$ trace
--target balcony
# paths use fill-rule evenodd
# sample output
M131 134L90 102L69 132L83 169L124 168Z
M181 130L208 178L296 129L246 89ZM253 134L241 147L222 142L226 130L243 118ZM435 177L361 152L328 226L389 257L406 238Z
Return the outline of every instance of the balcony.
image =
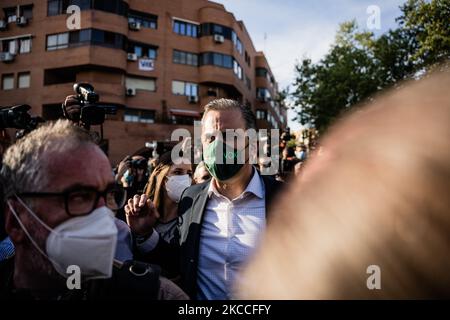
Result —
M84 45L80 46L76 46L52 51L47 51L42 62L42 68L55 67L65 67L81 65L93 65L109 67L116 69L126 70L127 60L125 51L118 49L92 45Z

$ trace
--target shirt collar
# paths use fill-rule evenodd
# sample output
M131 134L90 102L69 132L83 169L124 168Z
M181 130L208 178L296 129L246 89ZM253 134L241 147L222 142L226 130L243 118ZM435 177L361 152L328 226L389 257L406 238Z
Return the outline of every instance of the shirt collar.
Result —
M258 198L263 199L264 197L264 186L261 180L261 178L257 170L253 167L253 174L251 179L246 188L242 194L251 193L258 197ZM207 191L209 197L213 194L216 196L222 196L215 186L214 179L211 179L208 189L208 193Z

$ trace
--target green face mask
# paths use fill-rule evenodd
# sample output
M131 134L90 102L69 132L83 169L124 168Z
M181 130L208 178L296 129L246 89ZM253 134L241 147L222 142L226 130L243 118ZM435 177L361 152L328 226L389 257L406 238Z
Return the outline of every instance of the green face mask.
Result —
M246 149L239 151L216 139L211 143L208 146L204 153L204 159L205 165L207 169L213 177L220 181L224 181L229 179L236 175L243 166L243 163L239 164L237 163L240 158L240 153ZM218 148L223 147L222 161L219 161L218 156ZM226 163L231 161L233 163Z

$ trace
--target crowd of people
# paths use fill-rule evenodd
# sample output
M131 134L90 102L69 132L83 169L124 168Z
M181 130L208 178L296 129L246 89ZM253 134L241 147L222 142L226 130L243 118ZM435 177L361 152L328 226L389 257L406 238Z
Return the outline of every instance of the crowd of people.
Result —
M90 132L65 119L42 125L8 147L3 155L1 174L3 204L1 221L4 225L0 246L0 299L47 299L64 300L99 299L222 300L241 298L301 299L306 298L409 298L450 297L450 261L449 214L450 148L449 143L450 99L445 89L450 83L449 74L441 73L393 93L338 123L321 142L320 152L310 150L303 144L287 146L291 138L289 131L282 139L280 173L272 176L261 174L261 169L271 164L260 160L256 166L249 163L249 139L238 140L233 146L224 141L224 130L255 129L256 121L252 111L237 101L226 99L213 100L204 107L202 130L203 161L197 165L175 162L170 151L149 159L141 155L126 156L114 169ZM383 288L377 292L366 287L366 268L375 264L382 269ZM79 268L80 285L75 289L69 285L77 277L73 267ZM70 99L72 109L77 103ZM226 161L230 154L234 161Z

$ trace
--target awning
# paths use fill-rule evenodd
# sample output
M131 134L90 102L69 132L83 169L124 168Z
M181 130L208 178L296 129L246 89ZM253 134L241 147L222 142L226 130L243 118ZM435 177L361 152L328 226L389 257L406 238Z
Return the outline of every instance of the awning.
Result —
M8 37L0 38L0 41L10 40L19 39L27 38L31 38L34 36L31 34L25 34L23 35L12 36Z
M200 118L201 116L200 112L191 110L181 109L170 109L170 113L173 115L186 116L191 117Z

